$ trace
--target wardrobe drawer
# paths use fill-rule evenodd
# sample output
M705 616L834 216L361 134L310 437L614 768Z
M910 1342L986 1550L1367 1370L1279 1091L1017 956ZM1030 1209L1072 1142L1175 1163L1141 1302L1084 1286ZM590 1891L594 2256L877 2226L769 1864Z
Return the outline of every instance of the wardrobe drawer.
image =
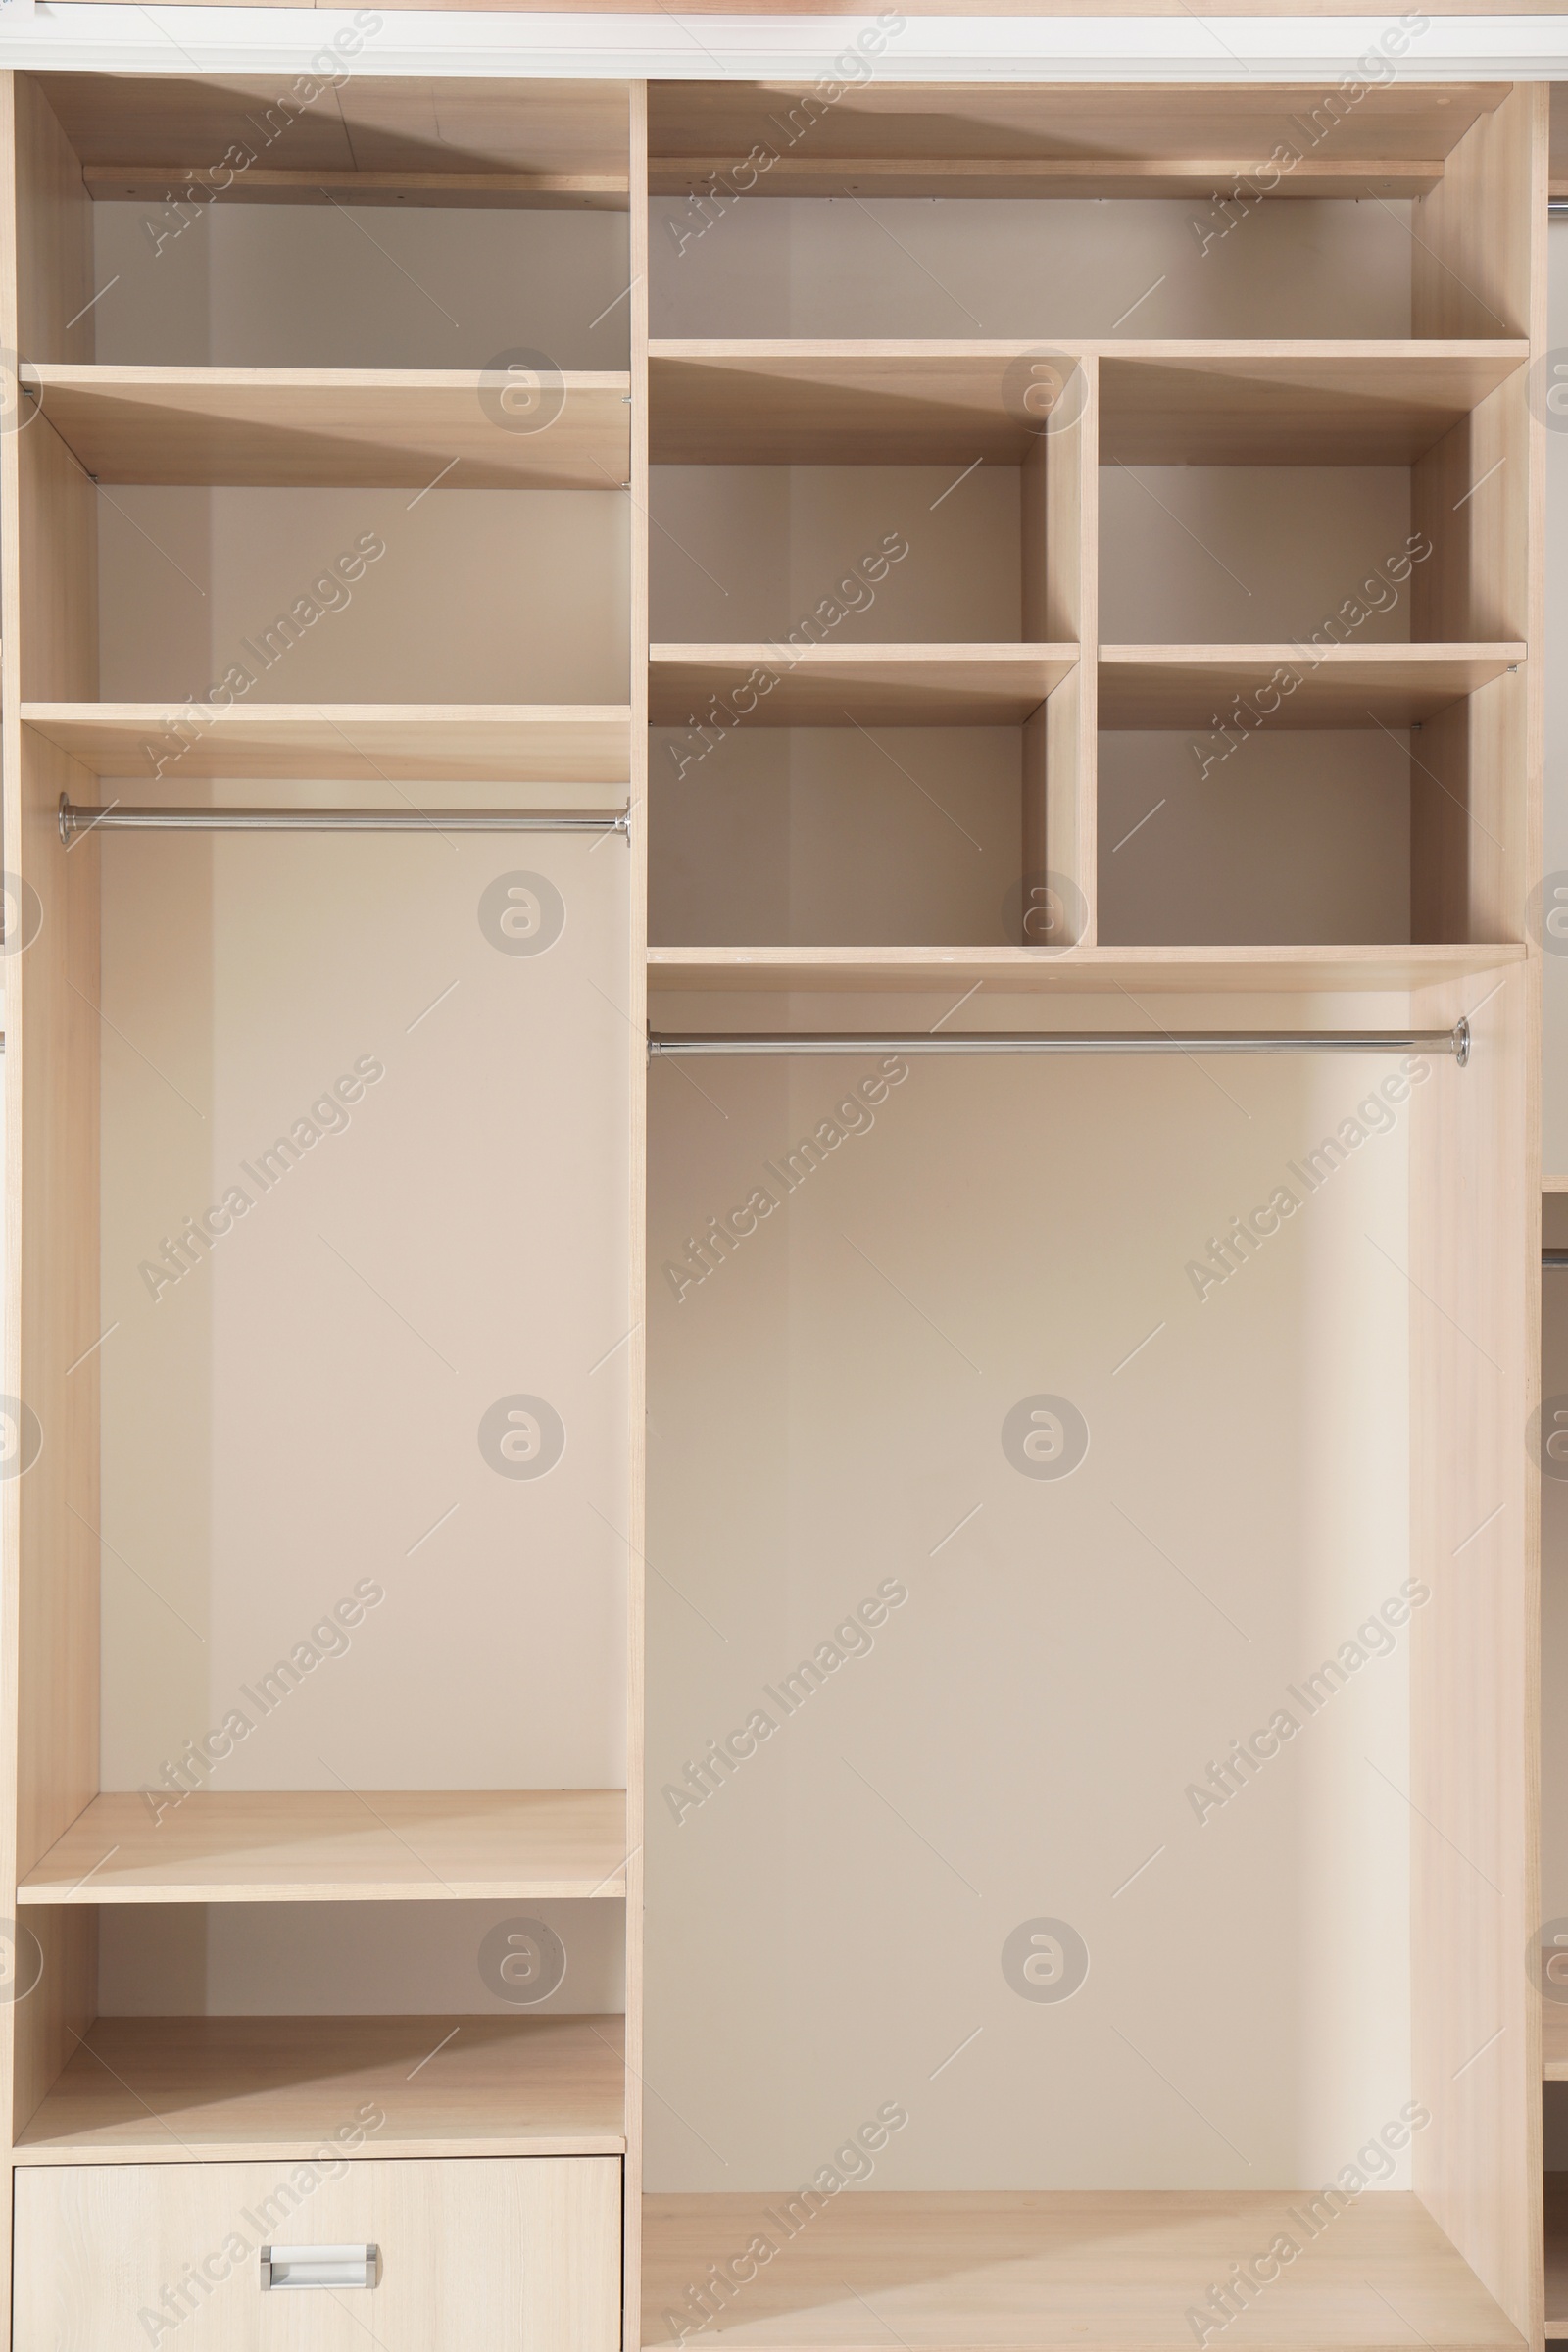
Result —
M24 2168L16 2173L15 2352L143 2352L150 2343L189 2352L613 2352L619 2340L621 2167L616 2157L347 2162L339 2178L309 2182L310 2166L285 2163ZM291 2286L276 2248L342 2249L334 2283ZM355 2252L374 2247L373 2284L345 2284ZM263 2286L262 2247L273 2247L273 2284Z

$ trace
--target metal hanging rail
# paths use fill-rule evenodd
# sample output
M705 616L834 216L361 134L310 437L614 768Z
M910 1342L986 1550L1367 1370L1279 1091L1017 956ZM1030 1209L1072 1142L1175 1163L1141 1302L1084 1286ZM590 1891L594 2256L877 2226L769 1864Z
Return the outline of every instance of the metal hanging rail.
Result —
M72 804L63 794L58 810L61 839L69 847L74 839L97 831L139 830L176 831L422 832L614 832L629 837L630 811L464 809L422 811L416 808L191 808L114 806L102 808Z
M1568 1267L1568 1249L1556 1248L1542 1248L1542 1264L1544 1270L1552 1270Z
M1083 1054L1386 1053L1416 1050L1453 1057L1461 1068L1468 1062L1472 1033L1463 1017L1449 1031L1152 1032L851 1033L754 1033L712 1034L650 1033L649 1056L839 1054L877 1052L902 1054Z

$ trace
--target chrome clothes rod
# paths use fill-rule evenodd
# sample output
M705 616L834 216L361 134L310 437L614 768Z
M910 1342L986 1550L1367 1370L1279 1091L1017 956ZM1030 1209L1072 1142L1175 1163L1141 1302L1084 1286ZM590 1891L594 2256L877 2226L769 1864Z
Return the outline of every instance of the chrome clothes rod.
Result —
M61 838L66 845L90 832L115 830L359 832L364 831L447 832L616 832L629 837L629 811L545 810L434 810L378 808L184 808L116 806L105 808L74 805L62 795L58 810Z
M1556 1248L1544 1248L1542 1251L1542 1264L1544 1270L1553 1270L1568 1267L1568 1249Z
M1166 1032L821 1033L649 1034L649 1055L769 1055L857 1054L871 1051L903 1054L1086 1054L1386 1053L1416 1050L1454 1057L1461 1068L1468 1062L1471 1039L1468 1021L1462 1018L1449 1030L1426 1031Z

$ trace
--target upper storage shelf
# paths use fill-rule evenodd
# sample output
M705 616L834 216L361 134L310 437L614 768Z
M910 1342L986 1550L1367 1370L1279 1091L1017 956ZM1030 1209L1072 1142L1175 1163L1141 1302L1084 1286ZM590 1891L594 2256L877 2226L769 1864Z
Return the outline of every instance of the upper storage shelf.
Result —
M377 79L352 72L335 84L328 105L302 104L271 79L171 77L70 73L40 75L38 83L81 165L87 192L97 199L159 199L193 191L240 202L626 209L628 114L625 88L602 82Z
M26 371L24 388L94 479L108 483L300 486L621 489L629 477L629 376L615 372L295 369L263 368L77 367L46 364Z
M650 86L650 178L656 194L711 188L712 175L746 193L767 196L1204 197L1263 172L1262 158L1298 156L1272 192L1297 196L1419 197L1440 183L1445 161L1472 124L1506 93L1501 85L1394 85L1364 91L1353 105L1334 84L1167 90L1117 85L1045 88L898 86L870 78L827 103L807 85L656 82Z

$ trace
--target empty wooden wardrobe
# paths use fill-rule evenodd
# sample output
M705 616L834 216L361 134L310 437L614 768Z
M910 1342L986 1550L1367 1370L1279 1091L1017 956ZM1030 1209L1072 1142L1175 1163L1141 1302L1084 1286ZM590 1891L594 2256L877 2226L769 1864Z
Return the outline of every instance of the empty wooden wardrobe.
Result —
M672 2348L1345 2352L1534 2346L1568 2325L1550 2290L1551 1802L1542 1805L1540 1507L1556 1427L1542 1391L1542 973L1555 949L1542 819L1548 125L1543 90L1373 74L1324 86L934 86L879 78L874 25L831 83L384 77L352 46L292 87L197 74L12 74L4 111L3 742L8 1191L1 2034L16 2352Z

